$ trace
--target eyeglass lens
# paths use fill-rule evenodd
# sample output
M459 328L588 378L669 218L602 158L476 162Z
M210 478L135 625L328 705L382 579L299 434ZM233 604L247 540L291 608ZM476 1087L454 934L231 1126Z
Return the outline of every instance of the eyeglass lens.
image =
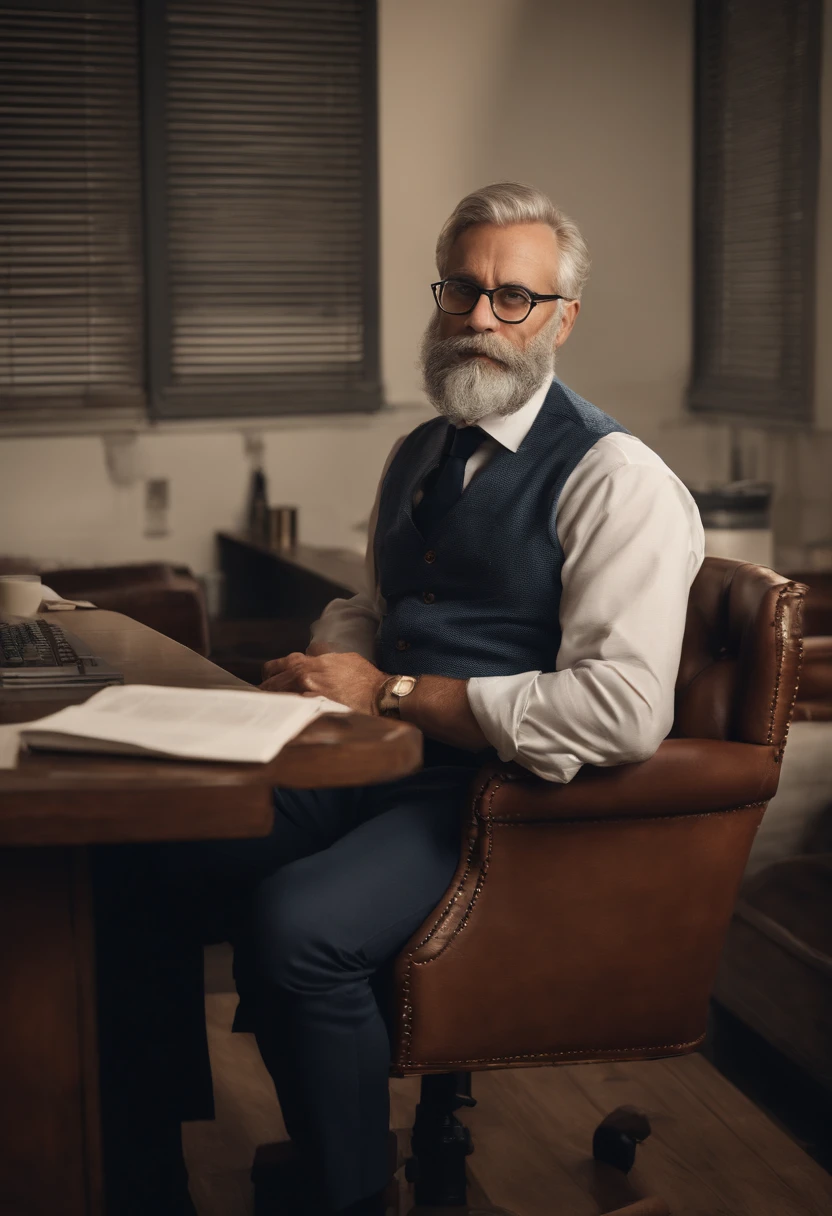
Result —
M439 305L444 311L454 314L466 314L474 308L480 295L480 289L473 284L465 281L452 279L445 282L440 291ZM495 291L493 297L493 310L498 319L509 322L525 319L531 309L532 301L529 295L520 288L504 287Z

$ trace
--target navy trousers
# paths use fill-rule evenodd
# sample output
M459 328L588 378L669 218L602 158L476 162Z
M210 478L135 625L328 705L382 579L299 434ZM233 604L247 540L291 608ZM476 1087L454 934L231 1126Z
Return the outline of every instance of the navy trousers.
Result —
M392 783L364 788L310 791L276 790L274 828L268 838L169 845L152 851L154 917L144 921L143 938L164 937L162 950L146 949L146 965L158 973L145 990L156 991L161 966L162 988L175 993L179 1016L189 1002L174 960L182 944L231 938L235 948L235 976L247 1025L254 1029L263 1059L273 1078L289 1133L321 1182L326 1202L336 1211L380 1190L387 1182L388 1078L390 1047L383 1006L383 969L438 903L449 884L459 857L460 824L477 757L470 767L436 767ZM204 1029L194 1025L191 1032L201 1041Z

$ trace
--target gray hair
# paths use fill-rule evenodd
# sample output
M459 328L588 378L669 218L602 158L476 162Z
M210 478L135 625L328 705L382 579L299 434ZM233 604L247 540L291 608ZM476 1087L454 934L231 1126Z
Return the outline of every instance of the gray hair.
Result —
M514 224L539 223L548 224L556 235L559 253L558 291L569 299L580 299L589 274L590 260L587 246L576 224L552 203L542 191L527 185L515 183L497 183L476 190L461 200L443 227L438 239L436 250L437 267L441 276L445 275L452 246L466 228L481 223L505 226Z

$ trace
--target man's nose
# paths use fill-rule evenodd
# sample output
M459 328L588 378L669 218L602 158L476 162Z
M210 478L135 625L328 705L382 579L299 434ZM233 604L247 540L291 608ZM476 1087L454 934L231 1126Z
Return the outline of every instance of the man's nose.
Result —
M478 333L492 331L498 328L499 323L492 310L490 301L488 296L482 294L473 310L466 318L468 327Z

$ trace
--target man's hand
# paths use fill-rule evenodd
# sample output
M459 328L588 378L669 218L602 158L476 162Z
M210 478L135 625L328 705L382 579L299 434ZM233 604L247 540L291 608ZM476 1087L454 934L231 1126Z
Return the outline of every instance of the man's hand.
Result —
M316 654L295 652L283 658L272 660L264 664L262 689L277 692L293 692L305 695L321 695L346 705L356 712L377 716L377 700L383 684L390 677L360 655L353 653L328 652ZM415 725L428 736L467 750L478 751L490 745L471 709L467 694L467 681L437 676L426 675L421 677L413 693L401 698L400 708L402 719Z
M294 692L306 695L321 695L346 705L354 711L372 715L377 714L376 701L382 686L389 676L357 653L327 653L313 655L296 652L283 658L272 660L264 664L262 690L278 692Z

